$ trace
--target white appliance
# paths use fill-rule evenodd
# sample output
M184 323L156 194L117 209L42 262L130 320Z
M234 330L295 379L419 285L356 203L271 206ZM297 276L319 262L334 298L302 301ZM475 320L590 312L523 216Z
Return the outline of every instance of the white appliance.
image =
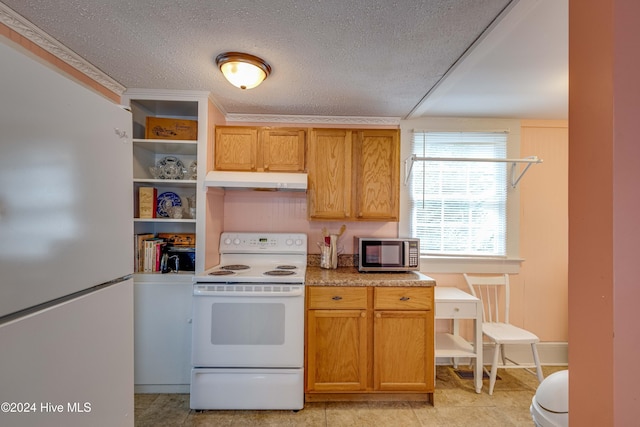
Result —
M569 403L568 398L569 392L568 388L569 384L569 370L561 370L550 375L542 381L538 387L530 405L530 412L536 427L567 427L569 424Z
M220 237L220 265L194 277L193 296L192 361L193 365L190 390L190 407L197 410L214 409L302 409L304 403L304 286L307 258L307 235L299 233L224 233Z
M0 37L0 181L0 382L0 402L7 402L0 414L0 424L15 426L133 426L133 354L132 215L133 211L131 143L126 136L131 134L131 114L125 110L24 53L5 38Z
M244 189L266 189L286 191L306 191L308 182L306 173L298 173L286 172L282 173L270 172L248 172L226 171L211 171L207 173L203 184L208 187L214 187Z

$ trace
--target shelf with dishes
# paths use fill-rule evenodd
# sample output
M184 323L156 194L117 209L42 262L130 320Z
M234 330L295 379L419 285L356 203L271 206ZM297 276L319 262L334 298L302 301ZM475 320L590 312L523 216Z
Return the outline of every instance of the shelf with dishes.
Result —
M196 189L195 184L187 183L183 182L179 183L169 182L151 182L151 180L146 180L142 182L134 182L134 192L135 196L134 211L134 221L140 221L153 222L162 221L195 222L196 216Z
M134 180L147 179L165 180L173 182L184 181L190 181L195 182L197 179L197 155L194 153L177 153L164 151L160 152L146 149L142 149L134 144L134 150L135 154L134 158L133 173Z
M152 142L145 141L134 144L134 154L133 181L135 200L134 220L140 222L172 221L185 222L195 222L196 214L197 164L196 149L197 145L190 142L185 144L181 142ZM168 155L166 150L172 147L176 149ZM180 147L187 148L181 151Z

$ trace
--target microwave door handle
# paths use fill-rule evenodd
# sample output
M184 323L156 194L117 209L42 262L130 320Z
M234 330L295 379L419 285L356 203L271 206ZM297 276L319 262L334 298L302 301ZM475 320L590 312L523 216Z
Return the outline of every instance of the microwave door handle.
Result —
M404 262L403 267L405 266L409 266L409 243L410 242L406 241L404 243L403 241L404 257Z

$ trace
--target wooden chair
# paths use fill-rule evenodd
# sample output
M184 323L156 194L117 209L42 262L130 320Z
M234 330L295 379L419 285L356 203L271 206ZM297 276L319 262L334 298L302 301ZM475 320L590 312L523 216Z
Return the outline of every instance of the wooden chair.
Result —
M538 337L532 333L509 323L509 303L510 299L509 286L509 278L507 274L501 275L475 275L463 274L471 293L482 301L483 309L483 323L482 327L483 335L493 343L494 347L490 377L489 395L493 393L498 368L523 368L537 376L539 383L544 379L540 363L536 345L539 341ZM505 351L505 345L530 344L534 363L519 364L506 356ZM536 368L535 374L531 369Z

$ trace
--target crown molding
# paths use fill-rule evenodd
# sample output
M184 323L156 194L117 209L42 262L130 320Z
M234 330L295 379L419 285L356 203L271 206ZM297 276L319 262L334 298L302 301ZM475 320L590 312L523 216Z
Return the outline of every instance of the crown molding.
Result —
M162 89L132 88L127 88L122 96L138 99L161 100L198 100L209 97L210 95L209 91L186 90Z
M282 115L242 114L230 113L225 116L227 122L252 122L261 123L265 122L274 123L283 123L292 124L296 123L305 124L349 125L373 125L396 126L400 124L400 117L370 117L348 116L323 116L301 115Z
M126 88L65 46L43 31L26 19L0 2L0 22L9 28L59 59L117 95L121 96Z

